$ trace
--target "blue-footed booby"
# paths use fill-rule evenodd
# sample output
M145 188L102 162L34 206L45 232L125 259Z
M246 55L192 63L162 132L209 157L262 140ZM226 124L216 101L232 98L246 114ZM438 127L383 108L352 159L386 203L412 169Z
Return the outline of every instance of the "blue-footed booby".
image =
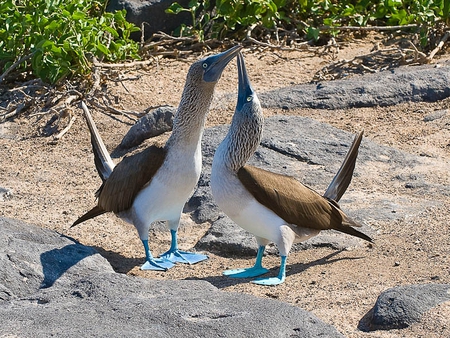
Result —
M205 122L213 96L215 86L227 64L233 59L242 47L236 46L222 53L210 56L195 62L190 66L179 106L174 118L172 133L164 147L151 146L139 153L126 157L115 166L104 145L86 106L83 106L90 131L96 167L103 183L97 192L98 204L73 223L72 227L89 219L107 212L113 212L121 218L135 226L145 249L146 261L141 270L167 270L177 262L193 264L209 258L205 255L180 251L178 247L177 232L183 208L199 179L202 166L201 141ZM153 257L149 248L148 235L151 224L159 220L167 221L171 234L171 248L157 258Z
M286 274L286 259L293 243L306 240L316 235L322 230L334 229L372 242L371 238L353 228L361 226L344 214L337 203L347 188L351 180L359 147L363 133L356 137L341 167L323 196L291 177L277 174L245 164L260 144L263 128L263 115L261 106L257 96L250 83L245 66L243 57L240 52L237 58L239 83L236 109L228 133L217 149L213 160L211 178L211 187L214 199L220 208L237 224L247 231L255 235L259 247L254 267L224 271L224 275L239 278L252 278L269 272L262 265L262 259L266 244L272 242L277 245L281 259L280 271L277 277L256 279L251 282L263 285L276 285L284 282Z

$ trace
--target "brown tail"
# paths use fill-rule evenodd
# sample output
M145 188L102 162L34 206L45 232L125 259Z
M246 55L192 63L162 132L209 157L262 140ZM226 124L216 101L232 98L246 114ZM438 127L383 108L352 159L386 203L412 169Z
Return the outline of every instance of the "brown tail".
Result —
M341 226L335 228L335 230L337 230L344 233L360 238L372 243L374 243L373 239L365 234L361 232L350 226L341 225Z
M100 215L107 212L98 206L95 206L95 207L86 213L75 221L70 228L71 228L85 221Z
M352 178L357 156L358 156L358 151L363 135L363 131L361 131L359 135L355 137L351 147L346 156L339 170L328 187L326 191L323 196L334 201L338 202L347 189L350 183Z

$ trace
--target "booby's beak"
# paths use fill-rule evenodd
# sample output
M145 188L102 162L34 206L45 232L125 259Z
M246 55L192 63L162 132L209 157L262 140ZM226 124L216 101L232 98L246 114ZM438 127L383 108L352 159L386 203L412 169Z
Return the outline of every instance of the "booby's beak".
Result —
M223 71L227 65L236 55L243 47L239 45L233 47L222 53L214 55L208 57L203 61L202 65L205 70L203 77L204 81L209 82L214 82L218 81Z
M254 96L254 91L251 85L246 69L244 59L242 53L239 52L237 56L238 78L239 83L238 86L238 91L237 110L239 110L247 103L252 101Z

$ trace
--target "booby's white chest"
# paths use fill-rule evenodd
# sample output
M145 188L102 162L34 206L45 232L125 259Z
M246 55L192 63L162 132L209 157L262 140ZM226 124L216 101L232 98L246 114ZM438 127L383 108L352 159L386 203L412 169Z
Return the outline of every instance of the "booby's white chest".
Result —
M214 157L210 182L213 195L215 201L218 205L234 222L247 231L258 237L277 243L281 240L281 236L280 227L287 223L272 211L258 202L247 190L242 184L236 174L226 166L220 145Z
M142 189L137 195L133 202L132 208L127 213L123 215L125 219L135 218L136 216L140 219L151 223L157 220L177 220L187 200L192 193L198 181L201 171L201 151L200 146L194 152L182 151L186 149L171 149L168 153L166 159L149 184Z

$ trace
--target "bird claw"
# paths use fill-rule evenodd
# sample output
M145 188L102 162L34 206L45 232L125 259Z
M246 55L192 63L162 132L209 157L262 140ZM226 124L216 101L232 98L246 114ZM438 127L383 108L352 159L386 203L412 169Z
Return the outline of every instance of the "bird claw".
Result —
M148 260L141 266L141 270L165 271L166 271L174 266L174 265L175 264L168 260L164 259L155 259L151 258L153 259Z
M201 254L177 250L170 250L165 253L160 255L160 258L162 258L171 262L175 263L179 263L194 264L204 260L208 259L208 256Z
M223 275L228 276L234 278L250 278L259 276L264 274L268 272L269 270L265 268L259 267L250 267L252 268L247 268L235 269L223 271Z
M284 282L285 278L275 277L271 277L269 278L262 278L251 281L251 283L252 283L265 286L272 286L281 284Z

